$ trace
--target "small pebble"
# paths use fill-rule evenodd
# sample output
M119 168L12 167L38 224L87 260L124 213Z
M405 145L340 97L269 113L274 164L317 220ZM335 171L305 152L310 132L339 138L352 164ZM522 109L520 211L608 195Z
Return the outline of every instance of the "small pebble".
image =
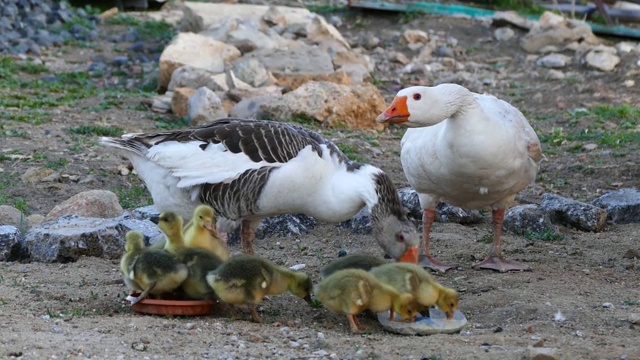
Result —
M348 255L348 252L346 250L342 249L338 252L338 257L343 257Z
M296 348L300 347L300 343L295 341L290 341L292 342L289 342L290 347L295 348Z
M185 330L190 330L194 329L196 325L194 324L196 323L189 323L185 324Z
M606 302L601 305L605 308L614 308L613 304L609 302Z
M579 330L576 330L574 334L576 336L580 338L583 338L585 336L583 332Z
M321 332L318 332L317 334L317 338L320 339L325 339L325 334Z

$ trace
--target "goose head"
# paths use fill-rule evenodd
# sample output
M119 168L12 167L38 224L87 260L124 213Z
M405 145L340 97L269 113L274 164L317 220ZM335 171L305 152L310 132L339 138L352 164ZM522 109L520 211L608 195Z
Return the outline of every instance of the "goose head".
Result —
M396 216L390 215L384 218L379 220L378 229L374 229L374 236L378 243L389 256L398 261L417 264L419 252L420 238L415 226L407 219L402 219Z
M464 99L468 99L472 94L465 88L455 84L442 84L434 87L416 86L403 89L397 93L389 107L376 118L376 121L383 123L402 124L412 127L421 127L434 125L452 116L460 109Z

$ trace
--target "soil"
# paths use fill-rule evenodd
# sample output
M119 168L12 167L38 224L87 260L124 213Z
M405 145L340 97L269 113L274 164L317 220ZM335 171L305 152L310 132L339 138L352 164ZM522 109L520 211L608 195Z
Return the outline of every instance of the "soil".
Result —
M564 240L549 241L535 240L507 233L504 237L504 256L530 264L532 272L506 273L472 270L471 265L485 256L490 247L491 219L488 213L481 224L470 226L447 223L434 224L432 248L440 259L460 263L460 268L434 276L444 285L456 288L461 294L460 309L469 321L460 334L414 337L386 333L374 318L363 313L360 320L369 330L362 334L350 334L346 317L321 308L312 308L290 294L268 298L258 307L264 323L253 323L247 310L235 321L219 306L211 316L183 317L136 315L125 302L126 290L116 261L86 257L75 263L57 264L8 262L0 264L0 322L4 329L0 342L0 356L30 358L313 358L334 353L340 358L415 359L521 359L532 345L555 348L561 359L640 359L640 326L631 316L640 314L640 259L623 256L629 251L639 251L640 224L610 225L601 233L585 233L563 227ZM477 21L424 15L410 20L387 14L357 13L345 17L340 30L348 38L372 32L383 40L385 50L411 51L385 33L410 28L435 30L458 39L460 48L469 49L461 62L489 63L493 59L506 56L513 58L495 71L513 78L482 89L507 100L523 110L540 136L550 136L559 126L574 131L591 127L596 119L587 116L570 123L569 110L603 104L640 106L639 87L622 87L638 56L627 55L614 73L595 72L576 62L564 70L573 73L578 81L546 79L545 71L526 61L526 55L517 45L517 37L504 43L478 41L491 38L493 30ZM57 204L75 194L90 189L136 189L142 185L135 175L120 176L116 169L127 162L97 145L97 136L86 136L79 151L67 128L83 124L117 125L128 132L157 130L157 115L137 107L145 96L123 96L119 105L95 112L86 108L101 104L100 96L83 100L77 106L52 109L52 121L37 126L11 122L9 128L24 131L28 137L2 137L0 150L17 149L22 154L47 153L49 161L61 157L69 160L62 173L83 177L92 174L97 180L84 184L68 181L29 184L16 179L30 167L44 165L44 161L6 160L0 163L1 175L16 180L5 190L10 199L25 199L27 212L45 214ZM622 187L640 187L640 153L637 141L584 152L581 146L594 140L572 140L559 143L542 143L546 155L537 180L518 196L519 203L539 202L542 193L551 192L589 202L605 191ZM370 235L356 235L333 224L320 224L306 236L262 239L255 243L257 253L284 265L305 264L304 270L317 282L320 267L337 258L338 250L382 255ZM399 142L404 129L393 127L378 135L378 152L364 139L372 133L318 129L339 143L350 143L360 150L361 157L391 173L398 187L408 186L399 161ZM104 41L92 49L68 47L53 50L45 59L51 69L54 60L63 60L58 71L86 68L88 58L100 48L104 54L118 54L125 45ZM430 85L437 79L422 74L395 79L392 73L377 73L377 85L389 101L400 87L415 83ZM122 30L116 26L101 25L103 33ZM133 201L133 205L146 205L146 198ZM553 320L560 311L565 320Z

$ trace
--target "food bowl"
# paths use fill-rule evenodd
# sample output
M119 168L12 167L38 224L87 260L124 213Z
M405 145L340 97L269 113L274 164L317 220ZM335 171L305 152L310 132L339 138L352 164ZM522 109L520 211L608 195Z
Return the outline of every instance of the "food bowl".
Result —
M403 321L396 316L397 321L389 321L389 312L381 312L377 314L378 320L387 331L404 335L429 335L443 333L455 333L460 331L466 324L467 320L463 313L457 310L454 313L453 319L449 320L443 312L435 307L429 310L430 317L422 317L419 313L415 322L412 323Z
M143 314L181 316L192 316L207 315L211 313L216 301L214 300L164 300L146 298L131 306L134 311ZM138 294L133 294L130 296L138 296Z

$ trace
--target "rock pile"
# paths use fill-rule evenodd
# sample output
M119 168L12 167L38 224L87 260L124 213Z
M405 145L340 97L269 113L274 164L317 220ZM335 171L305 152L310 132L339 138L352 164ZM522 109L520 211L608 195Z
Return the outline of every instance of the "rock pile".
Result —
M374 64L368 56L353 50L337 29L322 17L303 8L234 4L214 4L185 2L182 23L183 32L179 33L163 51L159 61L158 87L165 94L156 98L152 109L159 112L171 111L179 117L188 116L193 125L232 115L237 117L275 119L286 121L316 121L329 126L381 130L384 126L373 121L377 114L384 110L385 102L376 87L367 83Z
M60 204L45 217L51 221L30 225L17 209L7 206L0 206L0 261L13 260L28 258L34 261L51 262L64 262L75 261L82 256L92 256L116 259L124 252L124 234L130 230L139 230L145 235L146 243L154 243L163 237L155 224L158 220L159 212L152 206L135 209L130 212L123 211L114 194L103 190L81 192ZM640 190L629 188L607 193L588 204L548 193L544 195L540 205L531 204L515 206L509 210L505 217L504 228L519 235L534 234L543 235L556 234L562 225L584 231L600 232L605 228L608 211L610 220L620 223L640 222ZM274 236L302 236L309 233L317 224L314 218L301 214L287 214L266 218L255 231L258 239ZM437 208L436 221L464 224L473 224L481 222L483 218L480 212L466 210L441 202ZM351 219L336 225L357 234L369 234L372 230L368 209L364 208ZM399 189L399 195L410 216L417 220L422 219L417 193L409 188ZM230 235L231 244L239 241L239 230Z
M95 40L99 37L99 33L95 25L100 22L100 17L96 15L91 15L81 8L75 9L68 6L66 2L47 0L3 0L0 10L0 52L8 52L14 54L23 54L28 53L40 56L42 47L48 47L54 45L59 45L72 40Z

